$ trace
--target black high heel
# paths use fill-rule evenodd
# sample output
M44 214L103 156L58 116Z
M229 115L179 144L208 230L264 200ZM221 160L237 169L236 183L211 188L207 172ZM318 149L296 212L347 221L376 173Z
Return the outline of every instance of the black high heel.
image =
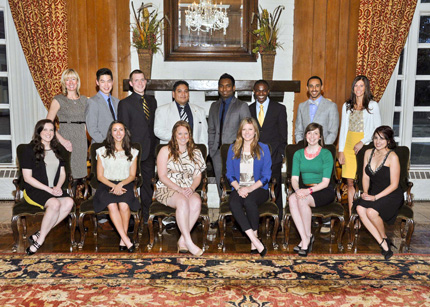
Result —
M36 231L34 234L28 237L28 242L29 240L30 245L33 245L37 240L40 236L40 231ZM33 236L37 237L36 238L36 240L33 239Z
M311 252L313 248L313 246L315 239L314 235L311 235L310 242L308 248L309 252Z
M385 238L386 241L388 245L394 247L396 249L398 249L397 246L394 245L391 239L387 237L388 238Z
M307 248L308 249L301 249L298 253L300 256L307 257L308 253L310 253L312 251L313 245L315 239L313 235L312 234Z
M123 245L119 245L119 251L126 251L127 249L127 247Z
M385 260L389 260L393 255L393 253L390 245L386 239L387 238L383 238L382 242L379 245L381 249L381 255L383 255L385 259ZM382 245L384 242L385 240L387 243L388 250L385 250L382 246Z
M298 253L301 249L302 248L298 245L294 247L293 250L294 252Z
M41 246L36 240L31 246L27 247L26 251L27 255L34 255L38 250ZM34 251L33 251L29 248L32 246L33 246L37 249Z
M133 244L128 248L127 249L129 253L131 253L135 252L136 246L135 248L135 244Z
M265 243L262 243L263 247L264 247L262 251L260 252L259 253L261 257L265 257L265 254L266 256L268 249L267 251L267 247L263 244Z

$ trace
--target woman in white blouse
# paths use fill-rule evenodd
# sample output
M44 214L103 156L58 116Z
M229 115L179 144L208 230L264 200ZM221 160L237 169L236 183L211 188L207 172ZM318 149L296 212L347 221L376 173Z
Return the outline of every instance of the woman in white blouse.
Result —
M127 231L130 217L130 209L137 210L141 207L133 192L133 185L136 175L138 150L131 147L130 137L130 133L124 124L118 121L113 121L108 130L108 134L104 142L105 146L101 147L96 151L97 155L97 178L100 183L94 197L94 208L96 213L108 208L110 217L121 238L119 246L120 251L134 252L135 246L127 235Z

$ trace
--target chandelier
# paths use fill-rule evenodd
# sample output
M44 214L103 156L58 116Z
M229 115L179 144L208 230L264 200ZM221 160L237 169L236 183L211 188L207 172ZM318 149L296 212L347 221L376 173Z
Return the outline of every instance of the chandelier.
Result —
M227 16L227 7L229 6L224 6L224 9L221 1L220 5L212 4L212 0L200 0L199 4L194 3L185 10L185 24L189 31L195 31L199 34L200 31L205 32L209 32L211 35L214 30L219 30L223 29L223 34L226 35L226 30L229 24L229 20Z

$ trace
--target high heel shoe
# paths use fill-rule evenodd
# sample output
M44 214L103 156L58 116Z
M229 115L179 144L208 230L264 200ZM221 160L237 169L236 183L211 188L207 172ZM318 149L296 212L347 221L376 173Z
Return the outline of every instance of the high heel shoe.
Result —
M395 248L396 249L398 249L397 246L394 245L391 239L387 237L388 238L384 238L389 246L391 246Z
M41 246L36 240L32 245L27 248L26 251L27 255L34 255ZM33 251L29 248L32 246L33 246L37 249L34 251Z
M251 249L250 254L254 255L259 254L258 250L256 249Z
M309 243L307 247L307 249L301 249L298 253L300 256L307 257L308 253L310 253L312 250L313 244L315 239L313 235L311 235Z
M385 259L385 260L389 260L393 255L393 253L390 245L386 239L387 238L383 238L382 242L379 245L381 249L381 255L383 255ZM382 245L384 242L385 240L387 243L388 250L385 250L382 246Z
M301 249L302 248L298 245L294 247L293 250L294 252L298 253Z
M129 253L131 253L135 252L136 246L135 248L135 244L133 244L128 248L127 249Z
M178 242L177 247L177 252L180 253L187 253L190 251L185 247L180 247Z
M313 246L315 239L314 235L311 235L310 242L308 247L308 251L311 252L313 248Z
M28 242L29 240L30 245L33 245L37 240L40 236L40 231L36 231L34 234L28 237ZM34 240L33 236L37 237L36 238L36 240Z
M204 252L201 248L197 253L193 254L194 256L199 257L203 255Z
M126 246L122 245L119 245L119 251L124 251L128 250Z
M262 251L260 252L259 253L261 257L265 257L266 253L267 255L267 251L268 251L266 246L262 243L263 247L264 247Z

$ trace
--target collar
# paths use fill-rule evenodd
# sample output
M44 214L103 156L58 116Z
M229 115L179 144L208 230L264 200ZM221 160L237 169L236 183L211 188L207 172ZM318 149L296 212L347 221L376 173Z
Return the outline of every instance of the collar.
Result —
M315 100L309 99L309 103L314 105L319 106L319 105L321 101L323 96L322 95Z

